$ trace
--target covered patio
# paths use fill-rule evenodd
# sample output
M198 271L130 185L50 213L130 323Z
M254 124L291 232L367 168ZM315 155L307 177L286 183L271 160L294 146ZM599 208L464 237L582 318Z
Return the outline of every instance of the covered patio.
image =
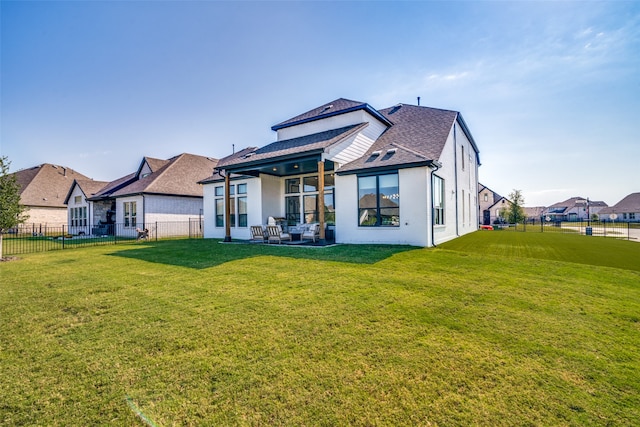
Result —
M276 237L268 235L268 227L276 226L285 236L279 243L298 245L304 244L323 245L334 241L335 211L333 162L322 158L322 153L312 154L306 152L304 156L291 156L274 160L252 161L234 166L227 166L219 171L220 176L224 178L224 216L225 232L224 241L232 241L232 225L237 221L235 217L243 214L240 206L235 213L236 204L232 199L239 196L232 183L234 177L253 177L260 181L260 197L253 200L261 200L261 223L245 224L250 227L261 227L266 237L266 242L272 242ZM316 228L315 238L308 237L309 228ZM254 232L250 240L256 240Z

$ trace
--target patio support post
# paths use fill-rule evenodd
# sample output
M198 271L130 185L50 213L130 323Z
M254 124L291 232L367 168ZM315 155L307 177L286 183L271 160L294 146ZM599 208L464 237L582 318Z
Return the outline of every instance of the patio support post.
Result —
M230 216L230 180L229 173L225 170L225 233L224 242L231 242Z
M323 244L325 243L325 217L324 194L324 161L320 160L318 163L318 208L319 234L319 242Z

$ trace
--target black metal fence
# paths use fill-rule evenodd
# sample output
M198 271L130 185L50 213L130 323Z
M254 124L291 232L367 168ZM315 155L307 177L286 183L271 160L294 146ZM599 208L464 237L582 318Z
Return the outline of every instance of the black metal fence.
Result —
M186 221L148 223L143 226L133 227L122 224L106 224L89 228L80 226L73 227L63 226L55 227L37 224L25 224L11 230L3 235L3 256L94 246L152 240L186 238L203 238L203 221L197 218Z
M542 222L538 221L534 222L529 221L521 224L513 224L493 225L494 229L499 229L511 231L528 232L549 232L579 234L589 236L595 236L640 241L640 222L602 221L562 221Z

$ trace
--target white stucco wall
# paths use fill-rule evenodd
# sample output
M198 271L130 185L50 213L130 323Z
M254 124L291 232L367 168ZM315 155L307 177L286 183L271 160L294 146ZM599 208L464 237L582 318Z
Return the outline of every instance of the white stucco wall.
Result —
M266 222L262 217L262 211L261 207L263 198L261 189L264 185L259 178L250 178L246 179L232 180L231 184L236 186L239 184L247 184L247 227L231 227L231 237L234 239L250 239L250 226L262 224ZM221 198L215 196L215 187L224 187L224 181L203 185L204 205L203 203L204 221L204 237L223 239L226 231L224 226L220 227L216 227L215 214L215 202L216 198Z
M388 244L404 244L420 246L429 246L428 238L430 227L430 195L428 182L430 178L429 168L424 167L399 170L400 216L400 227L359 227L358 222L358 180L357 175L336 175L336 187L335 191L336 205L336 218L335 237L337 243L354 243L363 244L367 243Z
M341 114L323 119L305 123L298 125L285 128L277 131L277 141L285 140L322 132L328 130L341 128L351 125L369 122L369 132L376 132L377 128L384 125L372 115L363 110L359 110Z
M478 195L477 168L476 155L471 144L457 123L450 133L439 160L442 166L435 174L445 179L445 226L435 226L434 233L436 245L478 229ZM462 169L462 149L464 145L464 169Z

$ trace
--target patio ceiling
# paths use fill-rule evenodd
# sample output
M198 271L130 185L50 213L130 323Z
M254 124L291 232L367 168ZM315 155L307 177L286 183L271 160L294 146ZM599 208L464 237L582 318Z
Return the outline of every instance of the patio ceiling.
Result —
M318 172L318 161L320 161L320 156L310 156L295 158L289 158L277 160L265 161L254 164L245 164L238 168L227 168L228 172L258 177L261 173L281 177L286 176L306 174ZM334 169L334 162L325 160L325 171L330 171Z

